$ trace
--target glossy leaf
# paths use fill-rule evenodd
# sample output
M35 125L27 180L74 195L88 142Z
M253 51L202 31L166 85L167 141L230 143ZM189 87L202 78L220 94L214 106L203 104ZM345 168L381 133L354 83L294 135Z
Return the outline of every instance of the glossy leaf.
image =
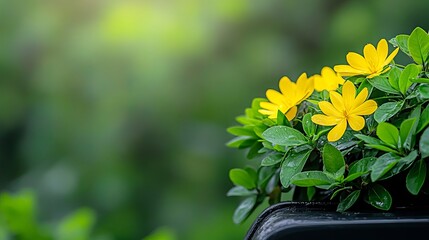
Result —
M337 207L337 211L342 212L346 211L348 209L354 205L358 199L360 195L361 190L356 190L351 193L339 203Z
M416 132L417 133L421 132L429 123L429 106L427 106L422 112L420 116L420 120L419 121Z
M379 123L387 121L389 119L400 111L404 103L403 101L400 101L396 102L389 102L385 103L378 107L374 114L374 119Z
M425 181L427 172L426 162L422 159L418 161L417 161L410 170L406 178L406 186L409 192L414 195L417 195L422 187Z
M390 71L389 72L388 80L390 84L393 88L399 92L400 91L399 84L399 79L401 74L401 70L400 69L396 67L392 67Z
M401 172L406 170L414 161L417 157L418 155L417 150L415 150L411 152L411 153L404 157L401 157L397 163L386 173L378 180L384 180L389 178Z
M243 169L236 168L230 170L229 173L230 180L236 185L238 186L242 186L248 189L252 189L256 187L255 183L255 179L253 179L251 175L245 170Z
M365 146L367 146L369 148L380 150L384 152L393 153L399 154L400 153L396 150L392 148L385 145L368 144L365 144Z
M411 118L403 121L400 126L400 136L402 144L405 149L410 150L411 148L412 138L415 133L417 127L416 120L415 118Z
M349 174L360 173L358 172L363 172L365 173L370 171L372 166L375 162L378 159L375 157L365 157L367 158L362 158L362 159L355 162L349 167Z
M393 87L387 77L384 77L378 76L371 79L368 79L368 81L371 85L379 90L387 93L396 94L400 94L400 92Z
M304 144L308 141L304 135L299 131L290 127L284 126L275 126L270 128L269 128L262 134L264 138L265 139L270 142L274 144L285 146L295 146Z
M308 149L303 151L297 152L293 150L289 152L283 163L281 167L280 175L280 179L281 183L284 187L288 187L290 184L291 178L296 174L302 171L303 168L309 156L312 151L312 149Z
M314 135L316 131L317 125L314 123L313 123L311 119L312 115L310 113L306 113L308 114L305 114L302 120L302 126L305 133L310 137Z
M401 34L399 35L398 35L393 39L395 39L395 43L394 45L400 48L401 51L408 55L410 55L409 51L408 46L409 35Z
M410 54L415 62L419 64L423 64L426 60L428 58L429 50L429 37L427 32L421 28L419 27L418 27L413 30L414 31L410 34L408 42L408 47Z
M399 79L399 87L402 94L405 95L408 89L412 84L413 82L409 79L416 78L421 70L420 67L414 64L408 64L402 72Z
M305 171L307 172L302 172L298 173L292 177L291 182L293 184L297 186L303 187L318 186L329 185L335 182L334 181L333 179L328 177L324 172L318 171Z
M284 154L276 153L266 156L261 162L261 166L271 166L276 164L280 162L281 162L282 158L283 158Z
M419 141L419 148L421 155L422 158L425 158L429 156L429 128L426 128L426 129L422 134Z
M235 186L228 191L226 195L229 196L249 196L254 195L258 193L256 189L250 190L242 186Z
M422 85L424 84L420 85L417 89L417 93L418 92L421 98L425 99L429 99L429 85L427 84Z
M343 157L340 151L336 148L330 144L329 143L324 145L322 156L323 160L324 170L325 171L334 175L335 177L336 178L343 175L345 170L345 162Z
M399 137L399 130L393 125L389 123L385 122L381 122L377 127L376 134L383 142L395 147L395 149L398 145Z
M235 224L239 224L243 222L250 214L254 208L256 203L257 197L258 196L251 196L242 201L236 209L233 215L233 221Z
M376 208L383 210L389 210L392 204L392 198L389 192L382 186L378 184L374 184L369 187L368 192L368 203L369 203Z
M384 144L382 143L384 142L376 138L369 136L361 134L355 134L354 136L368 144L380 145Z
M371 178L372 182L375 182L385 174L397 164L400 159L400 157L395 154L391 153L386 153L379 157L372 166L371 169Z

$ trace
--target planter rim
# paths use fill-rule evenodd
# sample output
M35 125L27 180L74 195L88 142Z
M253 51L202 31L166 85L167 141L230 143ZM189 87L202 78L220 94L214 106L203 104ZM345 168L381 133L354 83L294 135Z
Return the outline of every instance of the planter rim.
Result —
M263 211L254 221L245 236L244 240L249 240L254 238L260 228L263 227L263 223L273 214L280 211L286 211L302 213L310 213L312 212L320 214L320 212L324 212L350 220L355 223L359 222L360 224L368 220L361 220L368 218L375 218L377 223L386 223L386 219L389 221L410 221L423 222L429 226L429 205L419 206L421 205L416 206L412 205L408 206L396 207L388 211L377 210L377 209L364 208L360 211L359 209L342 213L336 212L337 202L313 202L309 201L307 202L285 201L270 206ZM314 223L314 221L310 217L308 221ZM352 220L355 218L360 220ZM346 220L343 224L347 224Z

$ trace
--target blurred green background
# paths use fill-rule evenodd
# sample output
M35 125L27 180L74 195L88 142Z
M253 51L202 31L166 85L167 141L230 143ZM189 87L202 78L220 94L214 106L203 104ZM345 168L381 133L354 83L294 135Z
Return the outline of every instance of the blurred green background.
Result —
M131 239L242 239L253 220L262 208L242 225L233 225L232 214L240 199L226 197L226 193L232 185L228 178L228 169L256 163L245 160L245 153L224 146L232 138L225 129L235 124L235 117L241 115L254 97L263 97L267 88L277 89L278 80L285 74L295 80L303 71L311 75L319 72L322 67L344 64L347 51L361 52L366 43L376 44L380 38L390 39L398 34L408 34L417 26L428 29L429 1L380 0L376 1L306 0L274 1L216 0L130 0L20 1L0 0L0 191L0 239L13 239L17 236L52 236L56 239L94 239L98 240ZM406 57L398 55L397 60Z

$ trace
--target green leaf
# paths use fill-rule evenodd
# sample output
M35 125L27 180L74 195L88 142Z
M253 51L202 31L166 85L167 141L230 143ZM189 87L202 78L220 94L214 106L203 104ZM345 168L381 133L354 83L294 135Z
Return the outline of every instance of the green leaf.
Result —
M395 37L396 42L395 46L399 47L401 51L410 56L409 49L408 50L408 45L409 35L401 34Z
M278 110L277 117L277 125L282 125L291 127L290 123L285 114L280 111L281 110Z
M419 148L421 155L422 158L425 158L429 156L429 128L426 128L426 129L422 134L419 141Z
M374 115L374 119L379 123L387 121L389 119L400 111L404 103L403 101L400 101L396 102L388 102L383 104L375 111Z
M371 96L372 90L373 92L373 87L368 81L366 78L363 78L362 82L360 83L358 88L357 91L359 93L365 88L367 88L368 92L368 96Z
M361 134L355 134L354 136L368 144L380 145L384 144L382 143L384 142L376 138Z
M249 147L253 145L256 140L252 137L244 136L239 136L241 137L236 137L231 140L230 141L226 143L226 146L233 148L238 148L240 149Z
M399 79L399 87L402 94L405 95L408 89L412 84L413 82L409 80L417 77L420 72L421 68L418 66L414 64L408 64L402 72Z
M247 127L238 126L235 126L227 128L227 132L228 132L233 135L240 136L248 136L252 137L257 138L257 136L253 130L253 127L245 126Z
M305 172L301 172L294 175L291 180L291 183L297 186L303 187L318 186L329 185L333 183L334 183L334 179L328 177L324 172L320 171L307 171Z
M281 183L284 187L288 187L290 185L290 181L293 176L298 173L301 172L309 156L312 151L312 149L308 150L297 152L294 150L290 151L285 159L282 164L280 174L280 179Z
M429 106L427 106L422 112L420 116L420 120L419 121L416 132L417 133L421 132L429 123Z
M424 160L422 159L418 161L417 161L410 170L406 178L406 186L409 192L414 195L417 195L422 187L425 181L427 170L426 164Z
M411 78L410 81L414 83L429 83L429 78Z
M308 142L307 138L299 131L290 127L284 126L276 126L269 128L263 132L262 136L268 141L274 144L285 146L296 146L304 144Z
M313 123L311 119L312 115L311 113L306 113L308 114L305 114L302 120L302 126L304 131L307 135L307 136L311 137L315 134L317 126L317 125Z
M229 170L229 175L230 179L235 185L242 186L248 189L252 189L256 187L255 182L255 178L254 180L247 170L236 168Z
M345 162L343 157L340 151L329 143L328 143L324 146L322 155L324 168L325 171L334 175L335 177L336 178L343 175L345 170Z
M399 132L397 128L392 124L385 122L381 122L377 127L376 134L380 139L381 140L387 144L392 146L393 147L397 148L398 146L399 136Z
M381 177L379 180L384 180L389 178L407 169L413 162L417 157L418 155L417 150L415 150L411 152L411 153L404 157L401 157L397 164Z
M378 76L371 79L368 79L368 82L374 87L380 90L381 91L393 94L400 94L400 92L394 88L386 77L385 77Z
M262 143L258 141L254 141L254 142L248 151L246 156L248 160L249 159L252 159L260 155L259 150L264 147L263 146Z
M389 75L388 79L390 84L393 88L399 92L400 91L399 84L399 79L401 74L401 70L400 69L396 67L392 67L390 71L389 70Z
M427 84L423 84L421 85L417 88L417 92L418 92L421 98L425 99L429 99L429 85Z
M363 158L353 163L349 168L349 174L359 173L361 172L366 173L370 171L372 166L375 162L378 159L375 157L365 157L367 158Z
M397 150L393 149L392 148L385 145L368 144L365 144L366 147L379 150L386 152L399 154L399 152Z
M379 157L372 166L371 169L371 178L372 182L376 182L379 179L391 169L399 162L400 158L400 157L395 154L390 153L386 153Z
M239 224L243 222L250 214L254 209L256 202L257 196L251 196L242 201L236 209L233 215L233 221L235 224Z
M361 190L356 190L351 193L338 204L337 209L338 212L343 212L345 211L354 205L358 199L360 195Z
M307 187L307 196L310 202L312 200L316 192L316 188L314 187Z
M413 30L414 31L410 34L408 42L408 47L410 54L415 62L419 64L424 64L425 60L428 58L429 50L429 37L426 31L419 27L418 27Z
M284 154L276 153L266 156L261 162L261 166L271 166L276 164L280 162L281 162L282 158L283 158Z
M382 186L378 184L374 184L370 186L368 190L368 202L373 206L376 208L383 210L389 210L392 204L392 198L389 192Z
M411 148L412 138L415 132L416 127L417 128L416 120L415 118L411 118L403 121L400 126L400 136L402 144L405 149L410 150Z
M265 167L263 166L258 169L258 176L257 187L260 189L264 189L268 188L268 185L273 176L276 175L277 168L275 167Z
M258 194L257 190L256 189L250 190L242 186L235 186L228 191L226 195L229 196L249 196Z

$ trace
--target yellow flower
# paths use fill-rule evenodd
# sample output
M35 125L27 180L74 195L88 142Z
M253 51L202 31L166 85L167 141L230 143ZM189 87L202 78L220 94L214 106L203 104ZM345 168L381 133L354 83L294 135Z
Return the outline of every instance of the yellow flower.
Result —
M307 78L307 73L301 74L296 83L292 82L288 77L282 77L279 82L279 87L281 92L274 90L270 89L266 91L266 95L269 101L270 102L261 102L260 105L261 109L259 111L261 114L268 115L269 118L277 118L277 114L279 109L282 113L284 113L289 121L293 119L296 115L297 111L297 105L307 98L313 93L314 89L314 82L312 78Z
M382 39L378 42L377 49L372 44L368 44L363 48L364 56L358 54L354 52L351 52L347 54L346 58L349 65L338 65L334 67L334 70L339 73L343 76L349 76L364 75L368 78L372 78L381 74L385 72L390 69L390 67L384 68L391 62L398 52L399 48L396 48L388 57L388 45L386 39Z
M358 131L362 129L365 125L365 119L360 115L371 115L377 108L377 103L373 100L366 100L368 93L367 88L364 88L356 97L356 89L353 83L349 81L346 81L342 89L342 95L333 91L330 92L330 99L332 103L325 101L318 102L319 107L324 114L314 114L311 119L315 124L326 126L334 126L327 135L328 141L334 142L342 137L346 129L348 124L353 130Z
M317 75L317 74L313 76L314 80L314 86L315 90L320 91L326 90L330 91L337 90L338 86L344 84L345 80L337 73L335 73L333 69L329 67L324 67L321 71L321 75Z

